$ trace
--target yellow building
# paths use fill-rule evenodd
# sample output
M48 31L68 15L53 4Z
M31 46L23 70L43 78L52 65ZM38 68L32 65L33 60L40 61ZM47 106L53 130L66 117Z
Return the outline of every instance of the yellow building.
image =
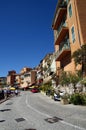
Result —
M75 72L80 69L80 68L79 64L76 68L74 61L71 57L74 51L75 51L80 48L84 44L86 44L86 0L58 0L58 1L55 12L53 20L52 26L54 33L54 42L56 57L56 61L57 71L57 75L59 75L62 70L64 71L71 72Z

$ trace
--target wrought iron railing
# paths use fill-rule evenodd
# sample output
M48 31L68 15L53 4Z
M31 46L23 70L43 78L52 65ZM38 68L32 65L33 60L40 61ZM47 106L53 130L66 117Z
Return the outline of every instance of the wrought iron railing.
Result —
M70 45L69 42L64 42L64 43L60 48L59 46L59 50L58 50L55 55L55 59L56 59L60 56L63 51L70 49Z

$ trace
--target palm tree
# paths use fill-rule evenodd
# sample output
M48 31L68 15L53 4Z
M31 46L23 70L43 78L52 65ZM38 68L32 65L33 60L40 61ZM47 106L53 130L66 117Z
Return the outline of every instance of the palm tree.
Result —
M82 45L80 49L77 50L73 53L72 58L74 58L75 63L76 67L78 64L82 65L82 75L85 76L86 76L86 44L85 44L83 45Z

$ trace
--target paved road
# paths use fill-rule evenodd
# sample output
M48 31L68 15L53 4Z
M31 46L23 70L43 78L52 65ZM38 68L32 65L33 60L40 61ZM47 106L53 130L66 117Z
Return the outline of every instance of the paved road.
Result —
M66 105L63 105L58 102L56 102L51 99L50 98L39 93L35 94L28 91L24 91L26 92L21 92L21 95L17 97L14 97L1 104L0 105L0 130L86 130L86 108L85 106L81 107L83 106Z

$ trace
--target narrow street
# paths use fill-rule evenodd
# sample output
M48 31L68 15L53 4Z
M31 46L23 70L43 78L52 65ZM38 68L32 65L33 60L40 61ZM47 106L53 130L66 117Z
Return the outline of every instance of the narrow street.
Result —
M50 97L45 96L40 93L34 93L27 91L22 91L19 96L12 97L12 98L1 104L0 105L0 130L86 130L86 107L84 106L75 106L71 104L67 105L63 105L59 102L56 102L49 98Z

